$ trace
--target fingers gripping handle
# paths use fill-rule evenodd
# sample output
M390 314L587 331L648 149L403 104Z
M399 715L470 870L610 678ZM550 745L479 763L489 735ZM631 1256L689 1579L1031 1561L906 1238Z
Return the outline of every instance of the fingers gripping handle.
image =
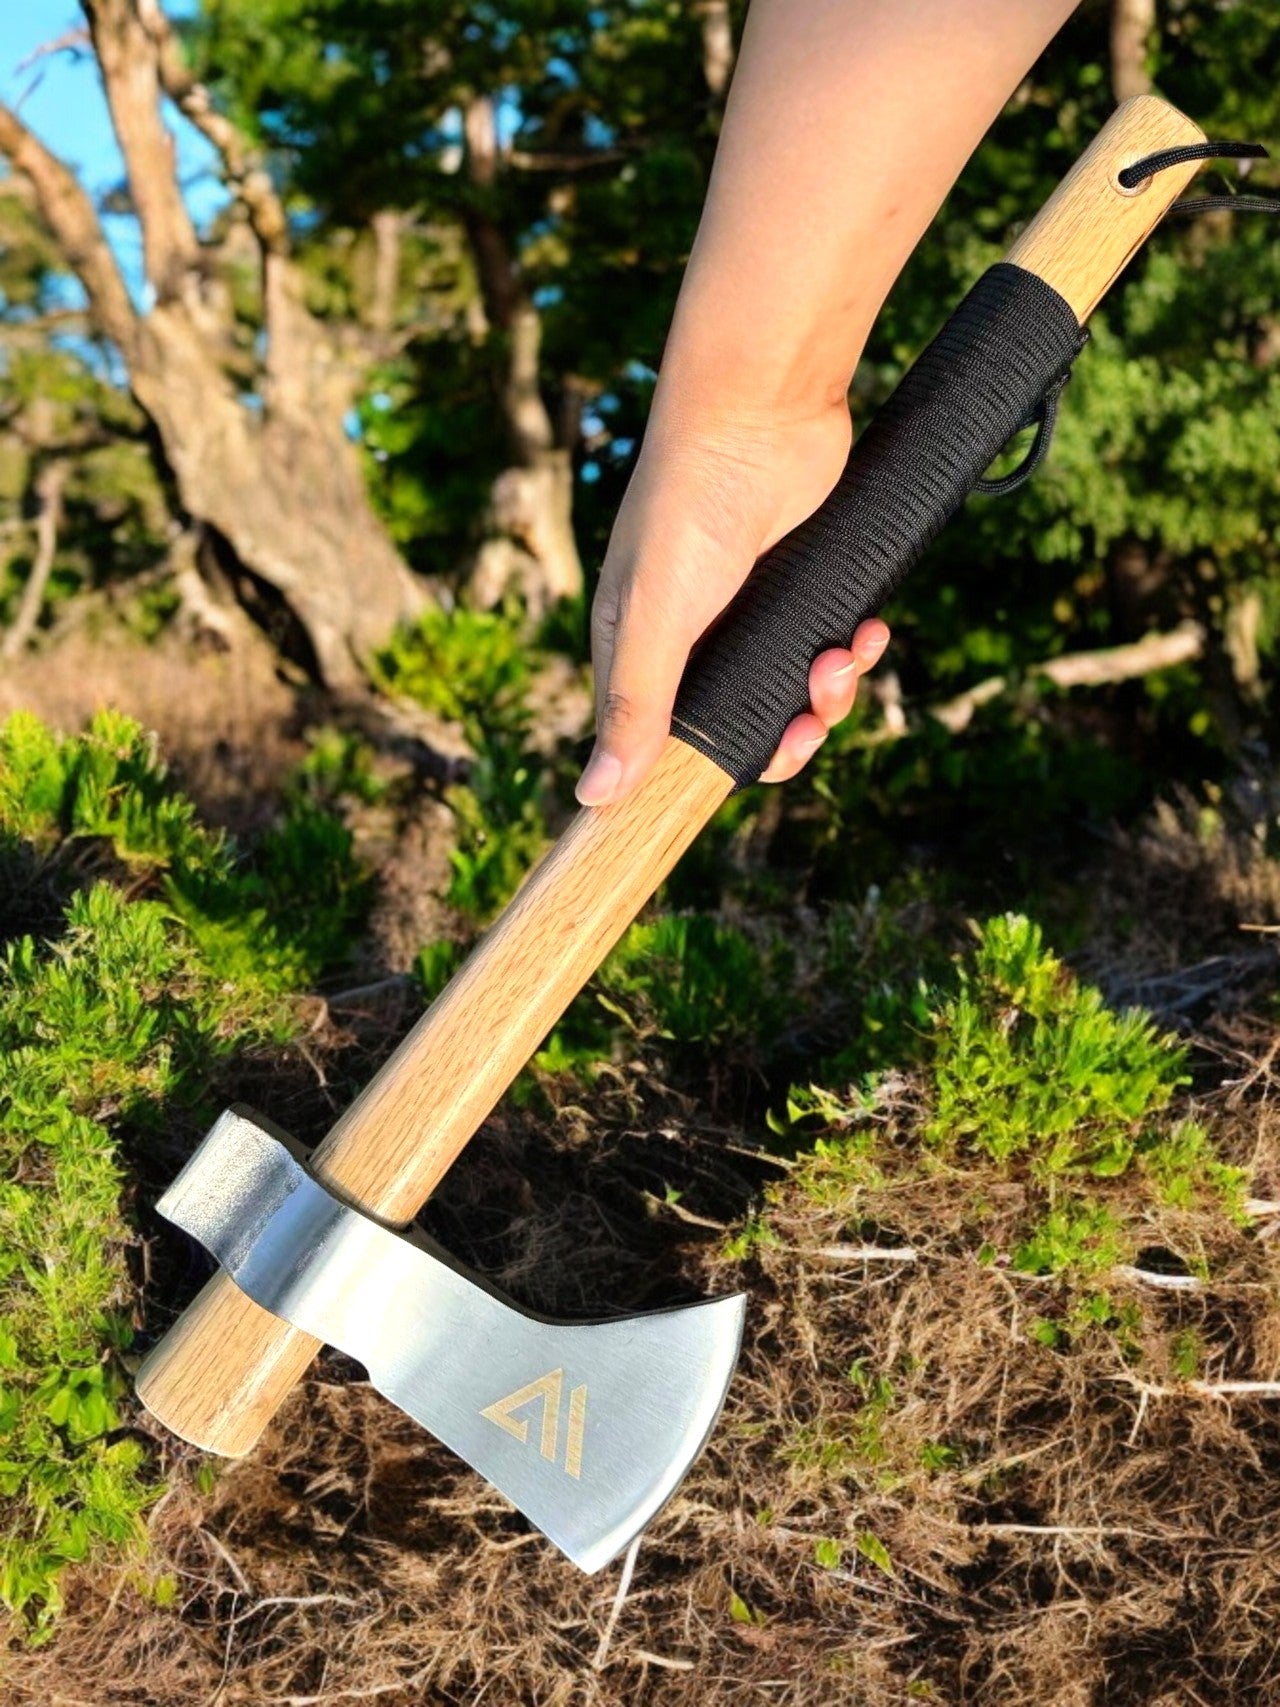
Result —
M1120 109L1007 259L983 276L859 438L838 483L819 510L760 559L738 596L696 650L679 689L672 734L710 758L740 786L763 772L791 720L810 706L808 679L813 660L827 648L847 647L858 623L880 609L1009 439L1068 372L1084 341L1081 321L1184 183L1150 179L1141 199L1130 196L1117 182L1120 169L1148 149L1199 138L1199 130L1162 102L1144 96Z
M1002 262L984 275L860 437L836 486L817 512L765 554L720 622L703 641L681 683L672 732L713 760L741 786L756 779L765 769L791 719L809 708L809 670L814 659L827 648L848 646L857 623L878 611L1040 399L1066 374L1084 339L1079 323L1067 302L1032 272Z

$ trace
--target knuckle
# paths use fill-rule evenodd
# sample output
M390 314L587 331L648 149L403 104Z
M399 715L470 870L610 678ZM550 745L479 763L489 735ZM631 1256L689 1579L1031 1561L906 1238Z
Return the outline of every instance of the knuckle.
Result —
M612 733L619 733L624 731L635 722L636 710L633 699L625 693L611 686L605 691L601 703L599 720L601 727Z
M599 594L593 602L590 619L590 629L593 645L611 642L616 635L620 622L620 614L617 602L614 597Z

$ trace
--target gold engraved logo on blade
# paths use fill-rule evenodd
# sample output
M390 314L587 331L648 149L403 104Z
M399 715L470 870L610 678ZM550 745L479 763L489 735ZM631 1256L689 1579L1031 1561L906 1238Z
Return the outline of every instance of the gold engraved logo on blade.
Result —
M514 1413L538 1402L542 1405L539 1439L539 1454L550 1462L557 1462L561 1412L564 1393L564 1371L556 1368L482 1409L480 1415L504 1430L524 1445L529 1439L530 1419ZM576 1479L581 1477L588 1387L584 1384L574 1387L569 1394L563 1470Z

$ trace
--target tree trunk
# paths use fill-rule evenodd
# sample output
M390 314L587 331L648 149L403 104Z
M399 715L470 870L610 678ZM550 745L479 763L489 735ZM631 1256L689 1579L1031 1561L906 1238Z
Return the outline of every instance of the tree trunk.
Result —
M41 217L86 290L93 324L119 349L135 397L153 424L183 511L220 541L253 583L273 589L303 631L305 661L330 687L358 690L367 654L423 599L366 497L358 452L343 428L359 376L326 327L307 309L300 272L290 256L288 217L266 170L188 71L157 0L82 0L125 167L154 307L142 314L132 304L91 202L70 171L32 134L13 111L0 105L0 151L32 186ZM161 111L167 97L213 144L244 213L260 265L263 345L259 366L246 375L226 292L216 282L221 250L201 244L177 183L173 144ZM393 299L393 284L383 277L378 288Z
M1152 86L1151 78L1147 68L1147 53L1156 25L1156 0L1112 0L1110 35L1111 73L1113 93L1118 102L1137 95L1150 94Z
M492 99L484 95L469 103L465 115L468 178L480 193L465 219L489 329L505 340L505 369L500 382L500 401L515 462L493 484L488 521L491 536L478 552L470 583L470 597L481 606L496 603L510 584L518 585L532 611L539 613L560 599L577 597L583 590L584 577L572 521L573 477L571 448L557 441L554 424L540 385L541 316L524 287L508 238L491 211L493 192L501 171Z
M275 590L300 624L312 655L307 661L326 684L342 692L359 689L367 656L422 600L368 501L356 449L343 432L341 412L320 408L310 415L290 407L283 395L256 420L237 400L227 379L211 367L203 339L179 304L156 308L141 325L130 378L135 395L156 428L184 510L219 536L243 568Z

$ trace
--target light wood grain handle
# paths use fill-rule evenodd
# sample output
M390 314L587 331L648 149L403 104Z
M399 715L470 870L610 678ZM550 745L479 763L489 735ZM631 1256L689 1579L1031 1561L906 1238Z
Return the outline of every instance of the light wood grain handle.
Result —
M647 781L616 806L581 811L415 1028L313 1154L311 1168L347 1200L392 1223L409 1221L571 1001L730 791L732 782L713 762L671 738ZM315 1340L258 1307L224 1275L218 1273L144 1362L136 1388L146 1406L175 1433L212 1451L235 1457L247 1451L320 1348Z
M647 782L618 806L581 812L437 1001L313 1155L313 1170L350 1201L390 1222L409 1221L586 980L730 791L730 779L711 761L673 738ZM247 1452L320 1347L316 1341L256 1306L225 1276L217 1275L147 1359L136 1382L140 1398L172 1431L201 1446L232 1457ZM1115 176L1126 165L1158 149L1204 139L1196 126L1158 99L1140 96L1120 108L1006 257L1054 286L1083 321L1195 170L1195 165L1165 171L1137 192L1124 192Z
M1205 141L1204 131L1174 108L1154 96L1135 96L1122 104L1009 250L1005 259L1042 277L1069 303L1082 325L1199 167L1196 162L1165 170L1133 190L1124 190L1117 181L1120 170L1160 150Z

